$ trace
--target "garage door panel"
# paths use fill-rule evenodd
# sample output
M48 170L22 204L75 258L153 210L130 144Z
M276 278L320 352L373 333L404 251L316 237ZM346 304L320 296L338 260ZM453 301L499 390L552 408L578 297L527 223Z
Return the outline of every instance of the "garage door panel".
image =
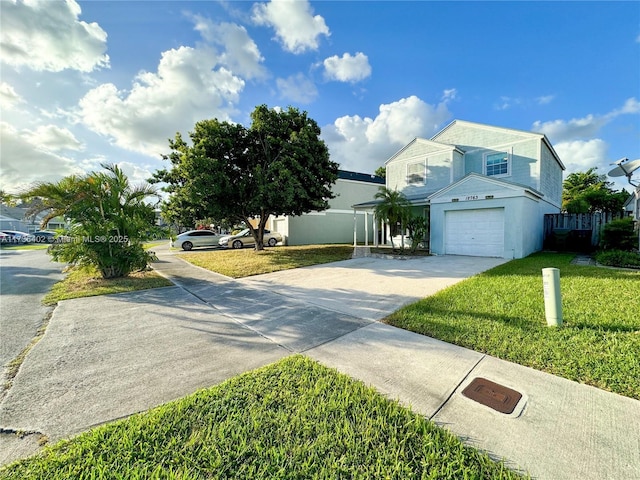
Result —
M494 208L492 209L480 209L449 211L445 212L445 254L477 256L502 257L504 253L504 208Z

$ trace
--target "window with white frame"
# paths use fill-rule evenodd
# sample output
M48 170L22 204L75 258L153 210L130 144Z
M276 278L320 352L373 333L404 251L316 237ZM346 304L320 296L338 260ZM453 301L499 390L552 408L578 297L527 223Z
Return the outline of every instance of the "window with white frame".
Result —
M510 175L510 155L507 151L495 153L485 154L484 159L484 165L485 175L490 176L506 176Z
M406 181L407 185L426 185L426 160L422 160L407 164L407 172Z

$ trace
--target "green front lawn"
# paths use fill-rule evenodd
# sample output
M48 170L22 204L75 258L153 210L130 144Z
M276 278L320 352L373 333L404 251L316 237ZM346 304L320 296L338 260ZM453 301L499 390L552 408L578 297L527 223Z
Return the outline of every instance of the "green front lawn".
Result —
M170 281L153 271L134 272L125 277L110 279L103 279L97 269L89 267L84 268L74 267L65 279L53 285L52 289L43 298L42 303L46 305L55 305L58 301L62 300L108 294L130 292L140 290L169 286L173 285Z
M297 354L270 366L241 375L219 385L121 421L102 426L46 449L42 454L19 462L0 472L0 479L32 479L106 478L123 479L205 479L212 478L269 479L295 478L396 479L420 478L449 479L467 478L484 479L519 478L516 474L470 447L464 445L452 434L380 395L375 390Z
M353 253L353 245L306 245L304 246L288 246L268 248L258 253L252 249L242 249L238 250L228 249L188 253L179 256L185 260L193 264L218 273L234 278L238 278L284 270L350 259Z
M571 265L572 255L542 253L507 263L399 310L384 320L389 324L459 345L500 358L640 400L640 272ZM564 324L561 328L546 327L541 270L548 267L560 268Z

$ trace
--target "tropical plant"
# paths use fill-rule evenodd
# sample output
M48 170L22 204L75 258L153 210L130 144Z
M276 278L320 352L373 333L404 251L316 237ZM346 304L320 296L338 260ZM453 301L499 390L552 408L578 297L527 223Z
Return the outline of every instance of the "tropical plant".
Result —
M21 196L26 199L38 198L39 202L33 202L34 213L47 212L42 221L43 227L52 218L59 216L69 219L71 226L62 242L52 245L50 252L54 259L82 266L94 265L105 279L125 276L133 271L144 269L153 256L145 250L142 243L146 233L154 230L155 214L152 206L147 203L148 197L158 195L150 185L132 186L122 170L115 165L103 164L104 172L93 172L83 176L70 175L57 182L39 183Z
M252 124L249 128L215 119L198 122L190 134L191 145L186 144L179 133L169 143L172 153L163 157L171 162L171 168L156 172L151 182L166 182L170 197L163 207L164 217L185 224L202 218L225 219L231 224L250 224L252 219L259 219L257 229L250 229L255 240L255 250L262 250L264 227L270 215L297 215L328 209L328 200L334 197L330 189L337 178L338 164L330 161L328 149L320 137L320 128L306 113L290 107L286 110L269 109L266 105L260 105L251 114Z
M375 216L390 226L390 234L392 238L392 248L396 248L393 242L393 237L404 231L407 223L411 216L411 204L403 193L399 191L390 189L386 187L380 187L374 198L381 201L375 206L374 210ZM404 244L399 246L404 249Z
M4 204L8 206L15 206L15 195L14 195L3 190L0 190L0 204Z
M380 177L385 178L386 178L386 167L383 165L379 167L374 171L374 174Z
M603 226L600 245L604 250L619 250L630 251L638 248L638 235L634 228L634 220L630 217L613 220Z
M606 175L598 175L595 168L591 168L585 172L576 172L568 175L566 179L563 183L562 204L563 210L569 213L621 212L623 206L629 195L625 190L619 191L612 190L613 183L606 181Z
M596 253L595 258L597 262L603 265L618 267L636 268L640 268L640 253L630 251L616 250L607 250Z
M429 231L429 219L419 215L415 215L410 217L407 223L407 227L411 240L411 244L410 249L413 254L416 251L418 247L424 240Z

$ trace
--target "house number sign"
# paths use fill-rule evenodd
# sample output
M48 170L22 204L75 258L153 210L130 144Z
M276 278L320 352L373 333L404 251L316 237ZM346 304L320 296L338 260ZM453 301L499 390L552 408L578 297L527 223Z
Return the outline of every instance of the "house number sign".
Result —
M467 196L466 195L465 200L477 200L480 198L476 195L472 195L471 196Z

